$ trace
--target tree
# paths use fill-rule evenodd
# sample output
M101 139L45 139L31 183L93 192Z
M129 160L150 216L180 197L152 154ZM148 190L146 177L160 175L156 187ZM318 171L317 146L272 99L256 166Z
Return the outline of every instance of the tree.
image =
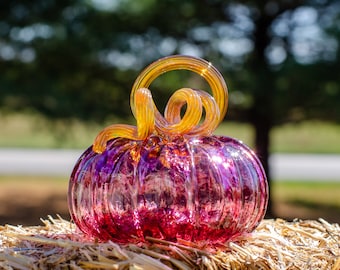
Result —
M103 120L108 115L130 115L128 102L129 90L137 74L144 66L160 57L178 53L199 56L213 62L225 76L230 88L229 118L249 122L254 126L256 150L270 178L268 162L270 146L270 132L273 127L287 122L315 118L339 121L339 55L339 20L340 8L337 0L313 0L231 1L213 0L197 1L161 0L134 1L130 0L108 1L91 0L84 3L68 0L58 1L35 0L31 1L7 1L0 7L0 60L1 106L13 109L30 106L51 117L78 117L89 120ZM268 213L272 212L270 204Z

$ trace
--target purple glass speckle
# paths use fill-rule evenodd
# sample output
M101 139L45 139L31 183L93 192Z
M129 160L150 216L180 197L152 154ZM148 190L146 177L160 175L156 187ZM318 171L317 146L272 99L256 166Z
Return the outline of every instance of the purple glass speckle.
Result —
M199 137L175 137L166 140L154 135L143 141L136 141L120 138L109 141L105 152L97 155L89 147L79 159L72 173L69 185L69 209L75 224L85 233L101 240L111 240L121 243L128 243L142 241L148 236L175 241L179 239L212 245L225 242L235 236L252 231L262 219L265 213L268 199L268 188L265 174L259 161L255 155L247 146L232 138L219 136Z

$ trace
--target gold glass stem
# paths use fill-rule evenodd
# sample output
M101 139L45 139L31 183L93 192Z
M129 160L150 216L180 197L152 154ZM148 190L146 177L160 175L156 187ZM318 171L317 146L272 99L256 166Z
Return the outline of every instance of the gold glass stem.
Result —
M153 63L143 70L136 80L131 91L130 102L131 109L137 121L137 127L117 124L108 127L98 134L95 140L93 147L94 151L100 153L104 151L108 140L118 137L122 137L134 140L143 140L156 131L156 133L166 135L210 135L224 118L227 109L228 95L227 87L223 78L219 71L208 62L204 60L188 56L177 55L161 59ZM161 114L154 103L150 90L147 89L155 78L165 72L180 69L186 69L197 73L203 77L210 85L213 96L206 92L189 88L183 88L178 90L172 95L167 104L164 118ZM204 107L205 111L205 120L200 124ZM186 109L182 118L181 114L181 109L186 104Z
M134 105L135 93L139 88L148 88L157 77L169 71L178 70L187 70L195 72L204 78L208 83L211 89L214 98L219 108L220 113L219 117L219 121L222 121L227 111L228 97L228 89L223 77L220 73L211 63L199 58L181 55L176 55L172 56L166 57L154 62L144 69L135 81L134 85L133 85L130 97L131 110L136 118Z

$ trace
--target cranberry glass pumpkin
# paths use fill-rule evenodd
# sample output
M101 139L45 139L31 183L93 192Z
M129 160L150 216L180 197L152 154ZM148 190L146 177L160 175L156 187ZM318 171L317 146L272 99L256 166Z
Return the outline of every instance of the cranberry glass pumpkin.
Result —
M80 230L90 236L103 240L112 240L119 243L143 242L147 236L174 241L181 239L198 243L213 245L225 242L235 236L254 230L265 214L268 197L268 190L265 173L259 161L252 150L239 141L228 137L210 135L223 118L226 112L227 88L219 72L209 63L201 59L184 56L173 56L157 61L146 68L136 80L131 95L131 107L137 121L137 127L125 125L113 125L103 130L97 137L93 145L82 154L74 168L70 179L68 196L70 212L73 220ZM159 74L173 69L187 69L200 74L207 80L214 96L202 91L185 88L176 91L169 101L163 117L157 109L147 88ZM186 104L186 111L181 118L181 108ZM204 108L205 120L200 122Z

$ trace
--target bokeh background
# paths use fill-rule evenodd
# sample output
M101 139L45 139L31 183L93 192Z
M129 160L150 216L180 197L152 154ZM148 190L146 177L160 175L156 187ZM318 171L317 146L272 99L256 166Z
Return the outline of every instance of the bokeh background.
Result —
M134 123L129 104L130 89L136 77L142 69L156 59L173 54L183 54L201 57L211 62L221 71L229 87L229 107L227 116L216 133L239 138L254 148L266 169L271 189L271 199L268 209L268 217L297 218L325 218L333 222L340 222L340 164L336 165L339 172L336 176L326 176L329 169L325 166L317 179L299 176L287 179L277 179L272 173L270 159L275 155L305 156L336 158L340 155L340 2L335 0L274 0L270 1L174 0L110 0L61 1L47 0L23 0L19 1L1 1L0 6L0 148L6 150L17 149L86 149L100 130L110 123ZM0 223L37 224L41 216L60 214L68 219L67 202L68 173L57 175L20 174L0 172ZM210 91L205 82L197 75L184 71L174 71L161 76L150 85L157 105L161 110L174 90L187 86ZM15 157L12 162L15 168Z

